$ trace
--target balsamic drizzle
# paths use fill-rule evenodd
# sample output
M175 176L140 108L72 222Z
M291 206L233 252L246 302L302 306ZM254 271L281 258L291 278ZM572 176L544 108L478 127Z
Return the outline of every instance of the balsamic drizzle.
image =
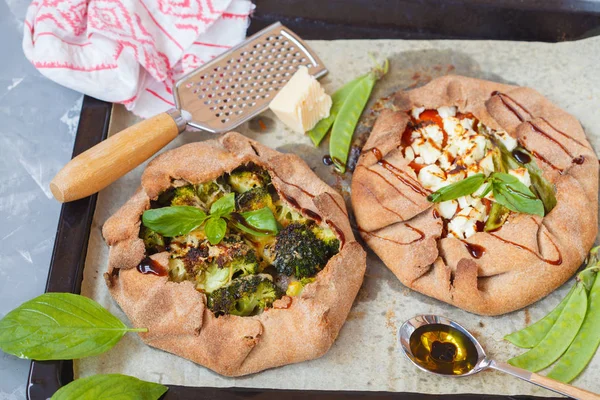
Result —
M358 230L362 233L370 237L374 237L383 240L391 242L400 245L409 245L415 243L424 239L426 235L420 230L406 223L403 225L416 232L419 236L419 237L408 242L402 242L386 237L375 234L377 233L367 231L359 227L358 226Z
M157 276L165 276L169 273L164 267L155 260L154 260L149 257L146 257L138 264L137 269L140 273L145 274L149 274Z
M558 258L555 260L545 259L539 254L533 250L527 247L517 243L507 240L496 235L492 233L487 233L491 236L505 243L510 244L521 249L529 252L536 256L540 260L546 263L553 265L562 265L562 256L559 250L557 245L549 238L554 247L558 254ZM548 237L546 233L544 232L546 235Z

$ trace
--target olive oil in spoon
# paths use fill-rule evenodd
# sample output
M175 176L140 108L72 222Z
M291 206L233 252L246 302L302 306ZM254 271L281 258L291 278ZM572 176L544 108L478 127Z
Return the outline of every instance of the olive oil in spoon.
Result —
M504 372L521 379L553 391L576 399L595 400L600 400L600 395L515 367L503 362L498 362L490 359L478 341L462 326L451 320L434 315L419 315L403 323L399 330L399 339L402 350L409 360L421 370L439 375L455 377L472 375L489 368Z

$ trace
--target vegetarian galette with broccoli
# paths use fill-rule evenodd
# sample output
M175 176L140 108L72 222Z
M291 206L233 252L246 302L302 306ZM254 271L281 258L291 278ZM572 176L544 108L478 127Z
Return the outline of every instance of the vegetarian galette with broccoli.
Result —
M578 269L594 242L597 233L598 161L578 121L532 89L456 76L446 76L435 80L420 88L395 94L392 109L385 109L378 118L357 165L352 182L352 201L359 231L367 243L404 284L420 292L477 314L498 315L524 307L548 294L566 281Z
M318 178L300 158L294 155L279 153L235 133L229 133L218 140L189 144L162 154L150 163L143 174L141 189L104 225L103 236L110 247L109 266L105 276L110 292L135 326L148 328L148 333L140 335L147 344L189 359L224 375L237 376L256 372L269 368L319 357L329 349L345 320L363 279L366 261L364 252L352 235L343 198Z

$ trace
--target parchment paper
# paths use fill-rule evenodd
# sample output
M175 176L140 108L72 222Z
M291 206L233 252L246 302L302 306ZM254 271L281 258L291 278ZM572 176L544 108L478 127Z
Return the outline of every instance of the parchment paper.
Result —
M145 345L136 335L128 334L110 351L102 355L74 362L75 376L80 377L101 373L121 373L160 383L196 386L347 390L400 391L434 393L471 393L522 394L548 396L554 393L497 372L487 371L471 377L454 379L434 376L417 370L401 353L395 332L403 321L421 313L439 314L458 321L477 336L490 356L498 360L505 360L523 351L502 340L504 335L536 321L558 304L573 283L573 279L546 298L523 310L499 317L483 317L471 314L414 292L403 286L373 253L369 252L366 277L349 317L332 349L321 359L279 368L242 378L225 378L191 362ZM310 41L310 45L321 57L330 72L322 81L329 93L353 78L368 71L372 64L369 53L380 59L387 56L392 64L390 74L377 85L372 100L391 94L396 90L420 85L437 76L448 74L459 74L533 87L580 120L594 148L598 148L600 137L600 68L600 37L577 42L554 44L478 41L409 41L387 40L345 41ZM128 324L127 319L110 296L102 278L107 264L108 249L101 237L101 226L134 192L140 181L143 165L100 193L93 222L81 293L96 300ZM295 152L304 158L322 179L347 195L350 175L342 179L321 163L322 156L327 153L327 144L315 150L307 137L288 131L269 111L260 116L262 124L255 119L239 128L239 132L284 152ZM600 392L600 356L597 355L585 372L573 383L589 390ZM115 106L110 131L115 132L135 122L135 117ZM186 132L167 147L172 148L190 142L208 139L211 135L198 132Z

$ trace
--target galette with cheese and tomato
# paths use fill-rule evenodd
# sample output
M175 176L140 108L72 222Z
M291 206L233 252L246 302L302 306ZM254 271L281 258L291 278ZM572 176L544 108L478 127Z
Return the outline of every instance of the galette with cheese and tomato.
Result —
M357 165L352 182L352 200L359 232L366 242L405 285L417 291L477 314L496 315L522 308L548 294L566 281L579 267L593 244L597 233L598 161L577 119L556 106L533 89L457 76L445 76L414 90L396 93L393 100L393 109L385 109L377 119Z

